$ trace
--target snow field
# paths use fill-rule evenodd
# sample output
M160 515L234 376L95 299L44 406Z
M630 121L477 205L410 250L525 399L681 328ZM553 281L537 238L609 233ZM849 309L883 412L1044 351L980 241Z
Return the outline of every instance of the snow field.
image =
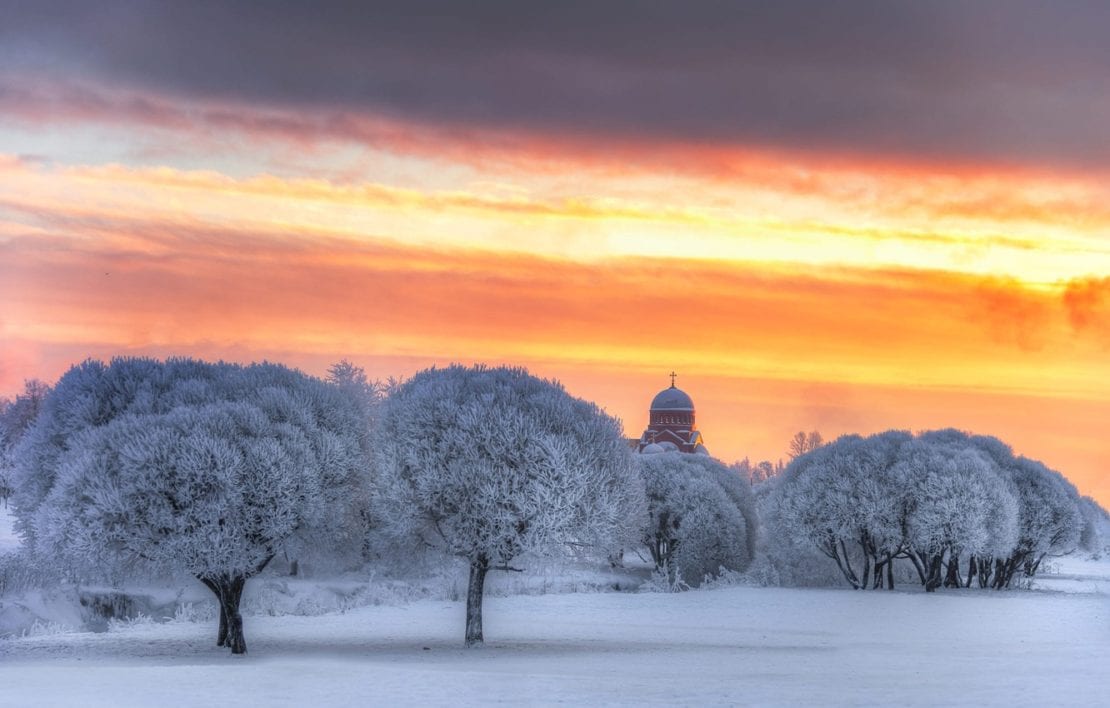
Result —
M0 642L0 706L30 706L277 705L646 705L1108 705L1110 698L1110 603L1105 595L1046 592L893 592L736 587L676 594L580 594L486 598L486 647L462 649L463 602L423 601L401 606L364 607L341 614L246 618L250 654L237 658L214 646L214 622L116 625L111 632L38 636Z

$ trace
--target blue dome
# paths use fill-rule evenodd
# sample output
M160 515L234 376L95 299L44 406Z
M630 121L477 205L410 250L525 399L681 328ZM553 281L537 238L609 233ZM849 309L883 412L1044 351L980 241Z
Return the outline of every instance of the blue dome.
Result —
M673 386L669 388L665 389L656 395L652 402L650 407L651 411L694 411L694 405L690 397L683 391Z

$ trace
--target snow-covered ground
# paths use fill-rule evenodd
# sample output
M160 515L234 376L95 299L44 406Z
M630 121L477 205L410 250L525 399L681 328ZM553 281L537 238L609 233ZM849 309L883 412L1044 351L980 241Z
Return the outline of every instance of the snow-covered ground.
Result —
M401 606L364 607L341 614L246 618L250 654L236 658L215 647L213 622L120 625L105 633L68 633L0 641L0 705L109 706L144 705L313 705L637 704L1099 705L1110 704L1110 597L1096 593L1020 592L858 592L836 589L727 588L674 594L576 594L490 598L486 604L486 647L472 651L461 648L463 609L460 602L421 601Z
M0 706L423 705L533 704L610 705L1110 705L1110 562L1070 557L1053 561L1033 591L943 591L928 595L915 588L889 592L855 592L845 589L727 588L672 594L610 592L487 597L485 648L462 649L463 603L433 600L404 603L386 596L384 604L313 616L255 614L245 618L250 654L237 658L214 646L214 620L114 623L108 632L38 631L17 639L0 640ZM295 612L304 599L342 594L338 581L317 584L316 595L290 580L255 579L266 607ZM189 596L208 616L210 600L200 591ZM0 544L15 545L6 526L2 526ZM34 608L46 617L60 609Z
M1034 586L1037 590L1081 594L1103 594L1110 602L1110 557L1106 560L1092 560L1082 554L1074 554L1064 557L1048 559L1044 562L1044 569L1036 577ZM1110 705L1110 696L1106 702Z

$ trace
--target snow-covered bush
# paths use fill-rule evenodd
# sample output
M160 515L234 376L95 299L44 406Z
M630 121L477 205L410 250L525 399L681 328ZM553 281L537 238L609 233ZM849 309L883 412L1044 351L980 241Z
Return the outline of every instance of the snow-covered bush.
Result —
M486 574L489 569L510 569L509 563L525 554L591 553L603 557L631 541L644 513L643 487L636 473L619 423L592 404L570 397L558 383L541 380L518 368L455 367L422 371L395 390L382 406L373 445L377 478L373 518L393 538L414 538L467 561L470 572L465 639L467 646L482 642L481 606Z
M18 522L38 552L68 560L74 567L127 566L192 573L216 595L221 605L218 644L240 654L246 650L239 605L245 580L261 571L295 534L328 531L358 540L350 525L362 503L366 439L357 424L357 411L335 387L279 365L259 364L246 367L178 359L163 363L147 359L116 359L109 365L89 361L68 371L46 401L41 415L18 449L14 509Z
M648 500L648 522L642 537L658 570L668 576L666 587L697 586L708 576L714 576L721 570L743 571L753 560L758 527L753 498L748 483L723 464L707 456L667 452L639 456L638 461Z

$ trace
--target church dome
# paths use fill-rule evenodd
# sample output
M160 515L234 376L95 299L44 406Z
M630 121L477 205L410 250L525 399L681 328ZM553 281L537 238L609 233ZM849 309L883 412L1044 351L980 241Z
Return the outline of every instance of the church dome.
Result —
M673 386L669 388L665 389L657 394L653 400L650 407L650 411L694 411L694 405L691 398L683 391Z
M655 443L650 443L642 448L641 454L657 454L666 452L666 449L660 445Z

